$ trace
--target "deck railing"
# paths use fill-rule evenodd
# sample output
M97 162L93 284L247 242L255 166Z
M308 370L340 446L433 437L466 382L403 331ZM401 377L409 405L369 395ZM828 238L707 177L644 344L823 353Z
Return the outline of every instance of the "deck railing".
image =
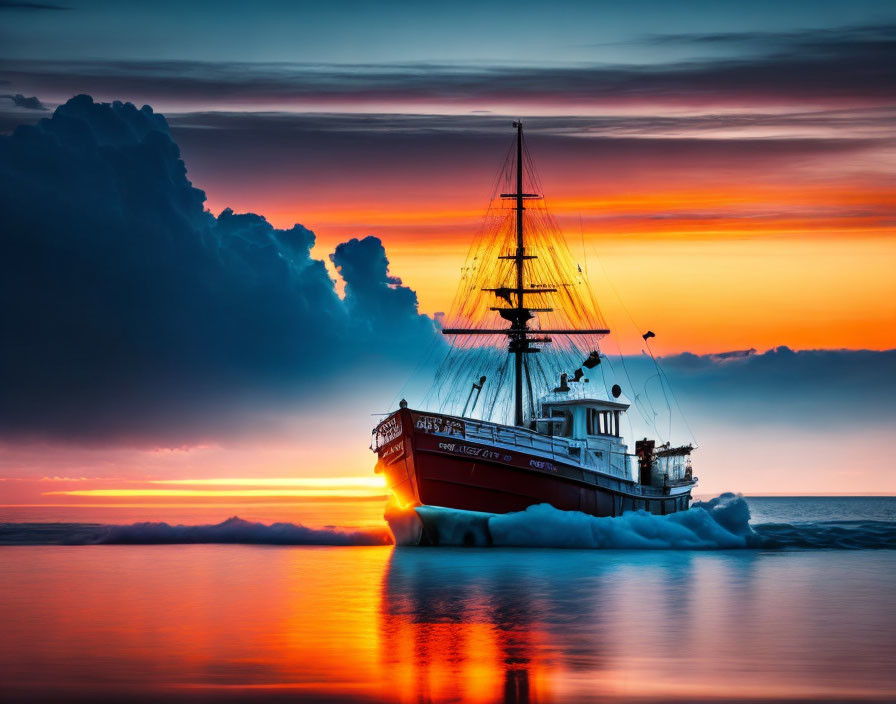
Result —
M511 428L476 419L463 418L467 438L473 440L477 439L540 452L557 461L575 464L587 470L594 471L600 469L588 455L586 451L607 453L607 461L605 473L618 478L628 478L626 463L627 453L609 450L604 447L595 447L586 440L575 440L559 436L545 436L525 428ZM613 455L622 456L622 467L614 466ZM575 449L580 450L577 457L570 452Z

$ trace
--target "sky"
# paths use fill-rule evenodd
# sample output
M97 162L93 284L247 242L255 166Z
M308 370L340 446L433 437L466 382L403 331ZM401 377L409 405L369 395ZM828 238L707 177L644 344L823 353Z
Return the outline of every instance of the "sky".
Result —
M374 522L382 489L370 483L369 430L376 413L389 412L433 339L433 319L450 306L464 258L513 135L509 122L522 117L545 196L615 333L616 351L638 358L641 332L649 328L694 437L702 492L893 493L896 479L874 467L895 420L896 279L896 6L889 2L471 3L333 3L59 2L0 2L0 147L3 326L13 343L4 345L0 425L0 505L231 504L249 499L290 517L297 503L323 521L335 504L360 503L353 514Z

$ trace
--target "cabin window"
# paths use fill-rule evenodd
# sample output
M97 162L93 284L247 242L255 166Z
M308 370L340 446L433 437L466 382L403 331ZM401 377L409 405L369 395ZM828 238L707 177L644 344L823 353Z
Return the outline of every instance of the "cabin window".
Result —
M611 423L608 413L589 408L587 415L587 433L590 435L609 435L613 434L611 430Z
M619 436L619 411L601 411L594 409L587 409L587 433L590 435L596 435Z
M556 409L551 409L551 418L556 419L558 418L564 421L561 423L551 423L551 431L553 436L570 437L572 433L572 415L568 410Z

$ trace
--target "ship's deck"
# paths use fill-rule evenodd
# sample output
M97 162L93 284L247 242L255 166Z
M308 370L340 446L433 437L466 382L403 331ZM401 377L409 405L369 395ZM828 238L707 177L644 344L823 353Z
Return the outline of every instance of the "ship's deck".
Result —
M627 451L627 446L616 436L599 436L578 440L562 436L547 435L528 429L475 419L457 418L465 423L467 440L503 447L509 449L524 450L557 462L574 465L583 469L630 481L632 477L629 467L629 460L632 456Z

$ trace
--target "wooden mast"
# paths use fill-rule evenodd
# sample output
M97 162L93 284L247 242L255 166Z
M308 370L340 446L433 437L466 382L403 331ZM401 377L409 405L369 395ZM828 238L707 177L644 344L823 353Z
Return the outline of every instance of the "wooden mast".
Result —
M521 427L524 423L523 410L523 354L527 351L528 345L526 330L528 315L524 318L522 314L524 310L524 269L525 253L523 223L523 163L522 140L522 121L513 123L517 130L517 176L516 201L516 234L517 246L515 259L516 275L517 312L519 313L512 322L511 326L521 333L511 339L510 345L515 357L515 417L514 424Z

